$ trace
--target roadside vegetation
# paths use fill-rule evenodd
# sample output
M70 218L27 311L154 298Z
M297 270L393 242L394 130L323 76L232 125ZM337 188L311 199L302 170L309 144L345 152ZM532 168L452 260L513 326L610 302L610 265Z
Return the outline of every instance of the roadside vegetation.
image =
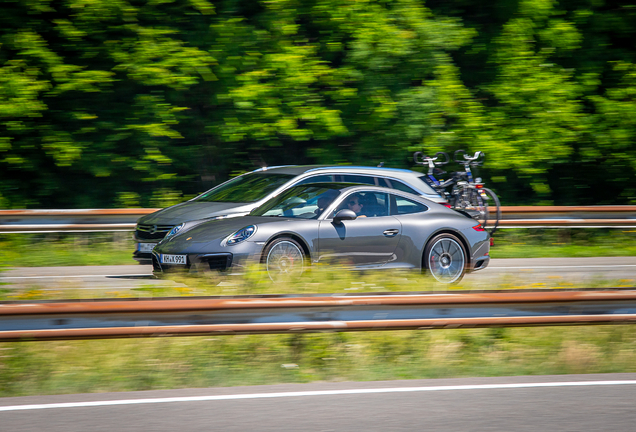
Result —
M16 396L146 390L328 381L365 381L428 378L629 372L636 372L636 325L605 326L465 329L311 334L222 336L74 341L0 343L0 397Z
M356 164L402 168L413 167L413 151L484 151L488 157L480 176L501 198L502 204L585 205L636 203L636 145L636 54L633 3L623 1L509 0L452 2L436 0L265 2L257 0L225 1L79 2L75 0L0 2L1 63L0 69L0 208L105 208L162 206L184 200L240 173L261 167L285 164Z
M605 326L460 329L303 334L173 337L134 339L0 343L0 397L51 394L60 394L310 382L321 381L368 381L401 379L618 372L636 372L636 327L628 325ZM214 276L210 278L187 278L129 289L107 290L86 290L70 281L63 281L59 289L44 289L35 282L0 289L0 301L52 300L56 299L184 297L220 295L229 296L247 295L340 293L344 294L444 290L523 289L560 289L577 288L571 281L559 278L543 283L520 276L507 278L498 287L465 278L460 285L449 287L412 272L345 272L334 266L314 266L303 278L274 284L262 273L254 270L243 276ZM634 280L597 280L584 286L591 287L633 286ZM98 237L83 245L74 243L84 252L100 245ZM127 241L122 240L123 253L130 253ZM109 245L114 240L103 237L101 241Z
M61 300L110 298L139 298L215 296L306 295L336 294L340 295L357 294L476 291L493 290L539 290L589 288L625 288L634 286L636 278L619 280L596 277L582 279L553 276L542 278L523 273L503 276L495 281L467 275L460 283L451 285L441 283L417 271L406 270L382 271L349 271L339 263L314 265L301 276L273 283L262 268L255 266L243 274L222 274L211 272L202 275L174 274L164 280L150 280L146 283L129 287L98 288L86 289L81 280L69 279L60 279L54 284L40 285L37 280L26 279L18 282L13 282L3 290L0 286L0 301Z
M131 233L125 232L112 233L26 234L12 234L0 235L0 262L11 267L66 266L91 265L133 265L137 263L132 258L132 253L135 247ZM495 236L495 245L491 250L491 257L496 258L580 257L613 256L636 256L636 230L608 229L508 229L498 231Z

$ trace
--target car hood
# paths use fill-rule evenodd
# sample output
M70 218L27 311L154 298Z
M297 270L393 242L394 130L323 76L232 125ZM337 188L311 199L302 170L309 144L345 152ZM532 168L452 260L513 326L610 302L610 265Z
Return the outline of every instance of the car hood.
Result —
M281 224L281 226L288 226L290 222L297 221L299 219L293 219L273 217L246 216L241 217L209 221L204 222L185 230L170 238L159 243L157 250L162 253L169 253L186 252L194 248L197 248L205 244L216 247L227 237L231 234L245 227L252 225L257 225L257 233L248 241L257 241L259 238L259 231L271 231L264 229L265 225L274 224Z
M233 213L249 212L252 208L252 203L236 203L214 202L207 202L190 201L172 206L141 217L137 222L138 224L157 225L176 225L184 222L208 218Z

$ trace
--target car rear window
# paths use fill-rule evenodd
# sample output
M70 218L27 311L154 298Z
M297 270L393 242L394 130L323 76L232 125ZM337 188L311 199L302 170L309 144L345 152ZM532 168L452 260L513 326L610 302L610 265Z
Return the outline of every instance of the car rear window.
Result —
M223 184L218 186L196 198L195 201L208 202L255 202L265 197L269 194L296 176L289 174L258 173L252 173L237 177Z
M418 186L421 187L423 191L424 191L431 194L437 194L437 192L431 188L431 186L427 183L426 178L427 180L427 176L420 176L419 179L422 183L422 184Z

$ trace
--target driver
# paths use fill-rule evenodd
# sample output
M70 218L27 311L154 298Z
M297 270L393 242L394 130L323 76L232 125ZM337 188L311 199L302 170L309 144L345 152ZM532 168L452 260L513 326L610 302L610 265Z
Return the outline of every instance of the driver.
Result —
M366 217L365 215L361 214L364 206L365 205L361 203L361 197L359 194L355 193L350 196L347 200L347 208L353 211L359 217Z

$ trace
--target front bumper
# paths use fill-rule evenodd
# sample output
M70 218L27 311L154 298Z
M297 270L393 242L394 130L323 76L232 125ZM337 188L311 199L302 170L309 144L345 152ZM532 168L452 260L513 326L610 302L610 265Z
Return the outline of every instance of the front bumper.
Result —
M153 267L153 274L156 276L161 276L166 273L175 272L200 273L208 271L214 271L223 272L227 271L232 267L233 261L233 253L190 254L185 254L187 258L185 265L167 264L161 262L161 254L153 252L151 260Z
M135 242L135 250L133 253L133 259L139 262L139 264L152 264L152 254L149 246L143 247L142 249L142 245L156 245L162 240L173 226L174 225L148 225L138 224L133 238Z
M144 265L151 264L152 262L152 255L151 253L139 252L137 249L133 254L133 259L137 261L139 264Z
M170 251L169 254L182 255L186 255L186 265L166 264L161 262L162 251L152 250L151 260L153 267L153 274L158 277L173 273L203 274L211 272L222 273L242 273L251 265L259 262L260 258L260 250L254 251L252 245L248 244L236 248L232 247L229 251L209 252L183 253L183 254Z

